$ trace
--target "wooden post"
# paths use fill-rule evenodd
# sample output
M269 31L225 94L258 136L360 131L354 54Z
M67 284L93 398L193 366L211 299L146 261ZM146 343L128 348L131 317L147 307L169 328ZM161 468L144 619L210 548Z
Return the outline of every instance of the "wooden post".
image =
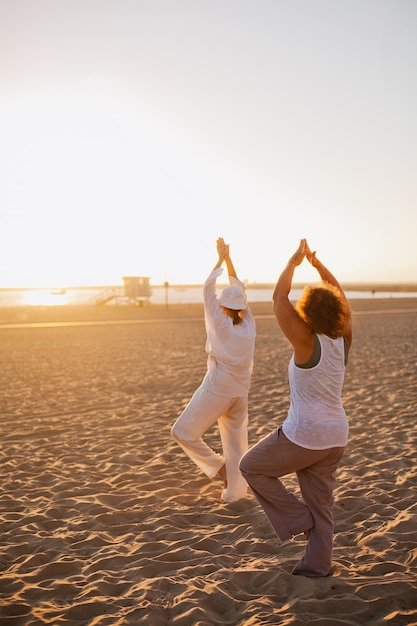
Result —
M169 285L168 281L166 281L164 282L165 292L165 305L167 309L168 307L168 291Z

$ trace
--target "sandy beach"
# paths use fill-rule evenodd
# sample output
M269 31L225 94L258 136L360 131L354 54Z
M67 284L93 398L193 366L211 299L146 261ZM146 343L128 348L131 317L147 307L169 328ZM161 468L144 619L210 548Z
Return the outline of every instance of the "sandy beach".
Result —
M0 314L1 444L0 522L0 622L1 626L58 625L74 626L171 625L208 625L362 626L366 624L396 626L417 624L417 298L353 300L354 338L344 390L344 404L350 420L350 442L338 473L335 509L334 574L319 580L290 575L304 548L303 535L281 545L253 496L232 505L220 501L221 483L201 475L170 437L170 428L205 373L205 333L201 305L132 308L124 307L1 310ZM257 324L255 365L250 397L250 445L282 423L288 406L287 366L291 348L278 328L268 303L252 305ZM216 449L220 444L216 427L206 437ZM294 478L288 477L285 484L296 489Z

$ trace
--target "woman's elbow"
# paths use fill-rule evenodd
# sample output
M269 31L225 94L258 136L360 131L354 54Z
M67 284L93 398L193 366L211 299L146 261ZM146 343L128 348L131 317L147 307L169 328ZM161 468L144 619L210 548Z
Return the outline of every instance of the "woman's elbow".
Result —
M278 312L279 312L282 306L284 300L288 300L288 298L278 291L275 291L273 295L272 303L273 307L273 310L276 316L278 316Z

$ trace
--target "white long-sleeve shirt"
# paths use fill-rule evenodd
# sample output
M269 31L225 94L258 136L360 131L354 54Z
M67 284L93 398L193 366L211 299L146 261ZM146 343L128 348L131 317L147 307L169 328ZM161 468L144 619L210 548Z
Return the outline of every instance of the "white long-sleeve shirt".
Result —
M208 357L207 373L203 384L209 388L213 393L230 397L240 397L248 395L252 371L256 332L255 321L249 307L245 310L242 322L234 326L232 318L225 314L220 307L216 292L216 281L223 271L222 267L212 271L203 286L203 293L205 312L205 323L207 335L206 350ZM246 301L245 286L239 279L229 276L230 284L239 288L242 292Z

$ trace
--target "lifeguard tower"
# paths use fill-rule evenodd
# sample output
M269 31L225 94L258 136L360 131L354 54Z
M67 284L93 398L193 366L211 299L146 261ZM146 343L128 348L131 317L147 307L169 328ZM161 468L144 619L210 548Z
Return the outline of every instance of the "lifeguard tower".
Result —
M111 302L114 304L137 304L141 306L144 304L149 304L149 300L152 294L152 289L150 283L150 277L138 276L128 276L123 277L124 287L111 287L100 293L98 297L95 298L95 305L102 306Z
M149 302L149 299L152 294L150 283L150 278L141 276L126 276L128 277L123 277L125 293L126 298L133 303L138 303Z

